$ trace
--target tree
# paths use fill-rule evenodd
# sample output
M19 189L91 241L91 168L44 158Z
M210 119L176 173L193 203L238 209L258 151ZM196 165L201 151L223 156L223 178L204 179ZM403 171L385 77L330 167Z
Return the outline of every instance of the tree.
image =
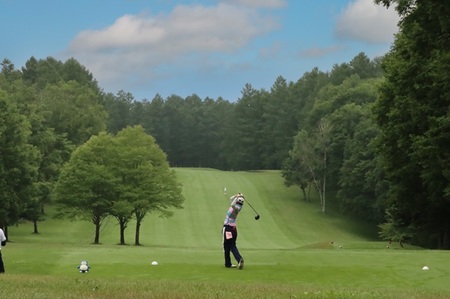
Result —
M375 58L374 60L370 60L365 53L361 52L352 59L349 63L349 65L352 69L354 73L358 75L361 79L378 78L382 77L383 71L381 66L381 62L380 58Z
M62 68L63 70L63 62L59 61L52 57L48 57L47 59L43 60L38 60L32 57L25 63L25 65L22 69L23 77L26 83L32 85L36 85L38 89L44 89L48 84L52 85L63 81Z
M201 108L203 105L202 100L196 95L194 94L184 99L183 104L180 109L181 115L180 114L182 124L180 127L181 135L180 144L183 148L183 160L182 165L191 165L197 167L202 167L202 156L209 149L210 145L208 142L203 142L202 138L202 133L199 129L200 122L202 121Z
M104 104L105 108L108 113L108 123L107 128L109 133L115 134L126 127L131 124L131 110L134 99L132 95L121 90L115 95L109 93L104 96Z
M94 136L87 142L75 150L69 162L64 166L59 179L56 185L54 195L62 216L89 219L95 226L95 236L94 243L98 245L100 238L100 228L104 219L110 215L114 216L119 222L120 230L120 244L125 244L124 232L133 215L136 219L136 227L135 244L139 245L140 226L145 216L152 211L159 212L163 217L172 215L170 208L182 208L183 198L181 194L181 187L176 180L174 171L170 169L165 156L152 136L146 134L141 126L123 128L116 136L105 133Z
M2 68L1 71L2 77L3 75L7 82L12 82L16 80L21 78L21 74L19 71L15 69L14 65L10 60L5 58L1 63Z
M95 226L95 231L94 244L99 244L100 240L100 228L105 218L111 214L111 208L119 196L119 185L120 181L113 171L113 163L118 157L112 134L101 133L97 136L90 137L89 141L77 148L73 153L68 163L64 165L54 190L53 195L59 208L60 216L64 216L74 219L83 219L90 220Z
M36 60L38 59L31 57L22 68L22 71L24 82L29 85L34 85L38 90L42 90L48 85L54 85L63 82L68 82L72 81L96 91L94 92L100 95L100 90L95 79L91 73L75 59L71 58L64 62L59 61L52 57L48 57L45 59Z
M169 141L166 132L166 123L162 117L164 110L164 99L158 94L148 103L144 101L144 105L145 116L141 118L144 121L137 123L143 126L147 133L154 137L160 146L163 151L167 153ZM133 107L136 108L136 106Z
M165 146L164 148L172 166L185 166L184 153L185 150L183 144L186 140L183 135L183 121L184 117L182 111L184 105L184 101L180 96L170 95L163 104L163 110L159 117L159 120L163 126L163 131L160 135L162 141ZM157 104L158 100L154 103Z
M128 226L129 221L133 218L133 208L132 204L125 199L121 197L114 201L112 206L111 209L111 215L116 218L119 224L120 238L119 244L121 245L125 245L126 244L125 239L125 230Z
M37 174L38 153L35 147L28 143L31 133L30 124L26 117L20 114L17 105L12 101L12 97L7 92L0 88L0 223L0 227L7 229L7 226L17 224L29 191ZM0 87L3 85L3 81L4 77L0 76Z
M383 186L383 172L376 154L375 147L375 139L379 132L378 128L375 124L371 115L371 109L370 105L358 106L353 104L349 104L338 110L332 117L336 126L344 122L351 126L351 135L347 136L342 147L343 154L342 165L339 170L339 176L337 198L340 202L341 210L345 213L361 219L372 221L378 223L383 220L383 203L382 199L385 194ZM336 121L337 117L341 121ZM350 133L349 129L345 130Z
M255 90L250 84L246 84L242 92L242 96L235 105L233 113L224 125L226 126L225 142L227 143L224 149L226 153L227 162L233 170L248 170L263 169L262 157L262 153L264 149L263 142L264 138L263 121L261 117L264 109L264 105L267 98L267 92Z
M98 92L100 92L97 82L94 78L92 73L85 68L87 67L82 66L77 60L73 58L69 58L69 59L65 61L62 65L61 76L64 82L74 81L80 84L80 85L84 85L89 87Z
M450 249L450 170L450 155L448 149L450 142L450 27L450 8L447 2L428 0L417 1L409 0L401 1L377 0L375 2L386 6L395 5L401 17L400 30L390 51L383 62L386 79L380 89L380 96L375 107L376 122L381 130L378 141L379 152L387 172L389 183L388 201L390 208L385 227L394 228L393 234L406 229L411 235L411 243L434 248ZM388 230L381 232L388 238Z
M310 174L312 182L318 192L320 200L321 210L324 214L326 211L326 196L327 174L327 161L329 153L329 149L331 125L327 119L322 119L318 126L317 130L314 133L310 134L305 130L301 130L294 138L294 146L292 152L292 157L301 163L301 169L306 168Z
M140 229L143 219L148 213L155 212L159 213L162 217L169 217L174 213L169 210L171 208L182 208L182 204L184 200L181 193L181 185L177 182L174 170L170 169L166 156L156 143L154 138L150 135L146 134L142 126L126 127L118 133L116 137L116 145L119 150L115 168L116 176L119 180L120 200L125 208L121 211L133 211L136 220L135 241L135 245L140 245Z
M263 126L264 134L261 134L263 139L261 143L263 150L262 156L264 169L279 169L283 166L283 161L288 158L290 149L292 148L292 137L299 131L298 122L296 115L295 102L297 99L291 95L292 83L288 83L283 77L279 76L276 80L271 89L267 100L264 104L264 110L262 116L264 121Z
M26 195L24 193L20 217L33 222L34 229L34 233L38 233L37 223L43 219L44 209L44 204L50 202L49 195L54 183L58 177L61 166L65 162L70 158L70 154L74 149L72 144L66 139L66 132L56 133L54 128L49 127L48 119L54 105L50 105L43 98L40 92L35 85L26 84L22 78L20 71L14 70L13 64L9 63L2 71L2 75L7 79L7 84L2 84L1 88L7 91L9 99L17 105L18 112L29 120L31 133L28 139L28 143L36 149L36 157L37 173L30 187L21 189Z
M318 94L322 88L329 84L330 79L327 73L319 71L319 68L313 68L310 72L306 72L291 88L291 94L295 101L294 105L295 105L292 109L296 114L296 118L298 122L298 129L310 129L314 128L316 124L309 126L308 121L310 112L312 110Z
M62 82L48 86L40 93L39 100L47 108L46 115L47 126L53 128L56 134L66 134L68 140L77 146L83 144L92 136L106 129L107 121L107 114L101 102L101 96L93 89L86 85L82 85L74 81Z
M310 172L305 164L300 161L298 157L297 158L292 150L289 153L290 155L288 159L286 159L282 170L282 176L284 179L284 184L288 187L295 185L299 187L302 192L304 201L310 202L310 196L306 192L306 188L310 187L311 183L311 177Z

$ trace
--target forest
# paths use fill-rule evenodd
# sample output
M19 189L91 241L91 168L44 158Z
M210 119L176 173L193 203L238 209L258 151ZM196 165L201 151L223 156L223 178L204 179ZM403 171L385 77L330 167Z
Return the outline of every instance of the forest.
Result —
M288 82L280 75L269 90L254 89L250 83L243 86L240 97L235 103L222 98L199 98L195 93L185 98L174 95L164 98L157 94L150 99L135 99L130 92L120 91L116 94L104 92L90 72L74 58L62 62L50 57L43 59L30 58L20 70L11 61L5 57L1 63L0 86L0 228L15 225L22 219L34 221L36 231L45 205L51 201L64 167L75 153L95 137L120 135L128 128L140 128L151 137L166 156L169 167L203 167L230 171L281 170L286 186L299 186L299 200L311 201L311 192L318 195L321 211L326 214L328 198L338 201L342 213L379 224L382 239L410 243L429 248L450 249L450 105L450 22L448 5L427 1L404 1L396 6L401 17L400 30L391 49L385 56L371 59L362 51L349 62L333 65L330 71L324 72L316 68L304 73L296 82ZM378 0L378 4L389 5L396 1ZM177 196L176 207L181 199Z

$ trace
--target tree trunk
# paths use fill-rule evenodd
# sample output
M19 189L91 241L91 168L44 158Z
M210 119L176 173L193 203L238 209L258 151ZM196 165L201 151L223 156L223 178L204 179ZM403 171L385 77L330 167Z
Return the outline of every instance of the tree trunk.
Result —
M314 184L319 196L320 205L322 212L323 210L323 187L322 183L314 178L313 183L314 181Z
M137 246L141 245L140 242L140 233L141 219L136 219L136 223L135 236L135 245Z
M95 225L95 235L94 244L99 244L100 227L100 223L98 221Z
M124 221L119 221L120 225L120 245L125 245L125 239L124 232L126 227Z
M324 175L322 187L322 191L321 194L322 198L321 203L322 213L325 213L326 211L326 175Z
M301 188L303 195L304 201L308 202L309 201L306 193L306 188Z
M33 221L34 226L34 230L33 233L35 234L39 234L38 230L37 221Z
M311 202L311 188L312 184L310 182L308 185L308 202Z

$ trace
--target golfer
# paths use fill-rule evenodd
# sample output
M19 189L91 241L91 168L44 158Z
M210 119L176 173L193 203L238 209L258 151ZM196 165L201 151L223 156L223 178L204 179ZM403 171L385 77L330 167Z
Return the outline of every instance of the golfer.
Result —
M243 206L244 202L244 196L240 193L239 193L230 197L231 205L227 211L222 232L223 240L223 245L225 261L225 267L230 268L236 268L236 265L231 263L230 252L231 252L238 263L237 269L243 270L244 264L244 260L240 254L238 249L236 245L237 235L238 237L236 222L237 217Z
M1 252L1 247L6 245L6 237L3 230L0 228L0 260L0 273L5 273L4 265Z

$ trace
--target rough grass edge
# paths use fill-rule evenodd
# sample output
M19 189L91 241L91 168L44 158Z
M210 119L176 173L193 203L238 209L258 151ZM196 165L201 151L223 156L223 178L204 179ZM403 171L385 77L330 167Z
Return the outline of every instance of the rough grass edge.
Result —
M108 298L112 299L135 298L206 298L244 298L248 299L255 298L339 298L408 299L413 298L434 299L449 298L449 294L438 292L426 292L417 290L373 289L329 287L324 288L312 285L269 283L234 283L226 281L219 282L205 281L152 280L137 279L124 277L119 279L99 279L90 277L90 274L82 274L78 277L59 277L44 275L16 275L4 274L0 277L2 288L2 294L11 299L22 298Z

